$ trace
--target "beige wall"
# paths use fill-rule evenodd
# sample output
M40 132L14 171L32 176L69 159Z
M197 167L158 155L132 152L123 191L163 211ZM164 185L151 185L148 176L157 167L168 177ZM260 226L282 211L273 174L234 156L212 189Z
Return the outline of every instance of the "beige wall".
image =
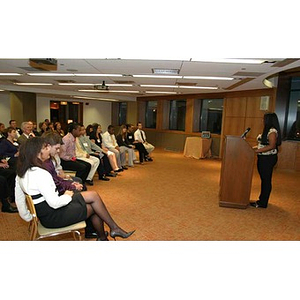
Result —
M5 92L0 92L0 122L4 124L5 124L6 128L9 124L10 119L11 121L10 103L10 97L9 93Z
M36 94L32 93L22 92L10 92L10 103L11 119L15 119L19 125L24 121L33 120L31 121L36 121Z

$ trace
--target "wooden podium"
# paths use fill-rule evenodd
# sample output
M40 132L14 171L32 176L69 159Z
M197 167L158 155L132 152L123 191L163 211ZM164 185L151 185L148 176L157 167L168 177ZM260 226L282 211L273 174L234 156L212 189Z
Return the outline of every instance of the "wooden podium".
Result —
M240 208L246 208L249 204L251 189L254 163L255 153L249 144L242 138L238 136L226 136L221 168L219 202L219 206L223 207Z

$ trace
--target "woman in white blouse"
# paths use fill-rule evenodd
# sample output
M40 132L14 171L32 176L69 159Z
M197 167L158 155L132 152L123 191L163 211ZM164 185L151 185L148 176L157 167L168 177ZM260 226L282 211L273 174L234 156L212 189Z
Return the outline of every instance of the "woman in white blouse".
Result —
M274 113L266 113L264 116L264 126L263 133L257 137L258 144L255 151L257 154L257 166L258 170L261 180L261 192L258 201L249 204L257 208L267 208L270 195L272 188L272 177L273 169L276 164L278 159L277 155L278 151L278 146L281 145L281 135L280 128L277 115Z
M128 238L134 231L127 233L117 225L110 215L105 205L96 191L88 191L74 194L73 191L66 191L63 195L59 196L54 182L51 175L43 166L43 161L49 159L51 146L44 143L44 139L40 137L29 139L29 140L20 147L20 153L17 168L16 186L15 190L16 198L16 203L20 215L25 221L29 221L33 218L27 208L24 193L31 195L33 199L39 220L45 227L54 228L63 227L90 218L97 232L98 240L107 240L104 228L104 222L110 227L110 236L113 238L117 237Z

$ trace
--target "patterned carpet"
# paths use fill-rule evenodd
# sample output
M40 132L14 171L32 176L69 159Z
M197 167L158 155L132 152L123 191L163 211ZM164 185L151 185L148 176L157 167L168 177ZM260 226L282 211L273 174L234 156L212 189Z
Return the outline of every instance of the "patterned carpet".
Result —
M97 191L102 197L115 221L123 228L128 231L136 229L136 233L127 240L136 241L298 241L300 237L300 199L296 188L300 178L300 172L281 170L275 170L273 178L273 188L268 209L258 209L251 207L244 209L220 208L218 202L219 184L221 161L216 159L209 159L199 160L183 157L182 153L169 152L157 149L154 153L154 161L130 168L108 182L98 181L95 176L95 185L89 189ZM15 241L28 240L28 224L21 219L17 214L0 213L0 241ZM260 187L260 181L255 167L252 186L251 200L257 199ZM54 240L72 240L67 236L54 238Z

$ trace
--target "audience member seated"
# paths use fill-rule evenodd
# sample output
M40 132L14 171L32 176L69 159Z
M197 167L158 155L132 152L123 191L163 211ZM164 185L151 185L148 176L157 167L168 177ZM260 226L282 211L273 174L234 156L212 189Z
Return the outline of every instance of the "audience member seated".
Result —
M54 182L50 173L43 168L43 162L49 158L50 150L50 146L45 144L44 139L40 137L36 137L31 139L26 143L20 147L20 151L19 162L17 170L16 187L16 203L21 217L28 222L33 218L29 212L27 207L24 193L34 196L33 200L38 217L42 225L49 228L57 228L67 226L85 220L90 217L98 236L98 240L108 240L104 228L104 221L110 229L110 236L114 238L118 237L127 238L132 235L135 231L127 232L120 228L112 218L98 193L94 191L79 192L75 193L72 191L67 190L64 194L59 196Z
M63 130L62 129L61 124L60 122L56 122L54 125L54 129L57 133L58 131L58 133L61 137L65 137L63 136L65 135Z
M107 172L110 171L110 174L116 175L119 172L124 171L118 167L117 161L115 153L109 150L103 145L102 140L102 129L100 124L95 123L91 126L93 126L93 130L89 135L91 141L93 142L102 149L102 153L104 154L103 160L105 169Z
M96 157L99 161L99 165L97 171L99 176L99 180L107 181L111 180L105 176L110 173L111 169L110 168L107 172L105 169L103 161L104 154L102 153L102 149L97 145L89 139L90 138L86 135L86 131L85 126L81 126L81 135L78 139L79 143L83 150L87 152L90 156Z
M17 140L18 139L22 133L21 127L20 129L19 127L18 129L16 120L10 120L9 123L9 127L11 127L15 129L16 131L17 138L16 136Z
M7 184L7 188L8 194L10 198L10 202L15 202L15 195L14 191L15 189L15 185L16 171L12 168L10 167L6 159L1 158L0 161L0 176L1 176L5 177ZM2 190L2 188L0 191L0 195Z
M140 164L143 164L144 159L148 156L148 153L143 144L144 143L139 142L139 141L134 139L134 127L132 124L128 124L126 125L127 129L127 139L130 144L135 146L139 153L139 158ZM135 157L134 159L136 159Z
M13 213L18 212L17 208L14 207L10 205L9 198L11 197L8 183L5 176L0 175L0 192L1 190L0 196L0 200L2 203L2 209L1 207L2 212Z
M60 176L56 169L60 161L58 154L60 150L60 147L62 143L62 137L56 132L52 131L48 131L41 136L43 137L46 145L49 145L50 149L50 158L44 162L44 166L51 175L57 188L59 195L63 195L66 190L70 190L74 192L83 191L87 191L86 187L82 183L81 178L74 178L66 180ZM86 221L85 238L97 238L97 234L89 217Z
M142 129L142 124L143 123L139 122L137 124L138 129L135 131L134 135L134 139L143 144L145 148L149 154L145 159L146 161L150 161L153 159L150 157L150 154L155 148L152 144L148 143L146 139L146 135L144 131Z
M0 143L0 156L1 156L7 159L10 166L11 167L15 170L16 170L16 164L17 158L19 154L18 150L18 146L19 146L16 141L15 142L17 136L16 131L13 127L9 127L6 129L7 139L3 139Z
M76 157L79 161L80 160L87 162L91 165L91 168L86 180L86 183L90 184L88 185L93 185L93 178L99 166L100 160L95 157L89 155L81 146L79 141L79 137L82 135L82 125L80 125L80 133L78 137L76 139L76 151L75 149Z
M80 177L83 183L85 183L88 175L91 169L91 164L88 163L82 160L76 160L76 137L80 137L81 127L78 123L70 123L68 127L68 132L63 138L63 145L61 145L60 152L61 165L64 170L70 170L76 172L76 177Z
M39 128L40 130L38 134L40 136L49 129L48 128L48 127L46 122L40 122L39 124Z
M105 147L109 150L115 153L116 158L117 160L117 164L119 169L127 169L126 165L125 167L126 161L126 159L125 154L126 154L123 149L120 149L117 143L114 133L114 126L109 124L108 129L102 136L102 142L104 146Z
M135 146L129 144L128 140L127 139L127 130L126 125L121 125L118 135L116 137L117 142L120 149L120 151L129 153L128 154L128 165L129 167L133 167L134 165L134 150Z
M6 139L5 130L5 125L2 123L0 123L0 142L2 139Z
M25 142L30 138L35 136L33 132L32 133L32 128L33 126L31 122L22 122L21 127L22 131L22 135L17 139L17 143L20 145Z

